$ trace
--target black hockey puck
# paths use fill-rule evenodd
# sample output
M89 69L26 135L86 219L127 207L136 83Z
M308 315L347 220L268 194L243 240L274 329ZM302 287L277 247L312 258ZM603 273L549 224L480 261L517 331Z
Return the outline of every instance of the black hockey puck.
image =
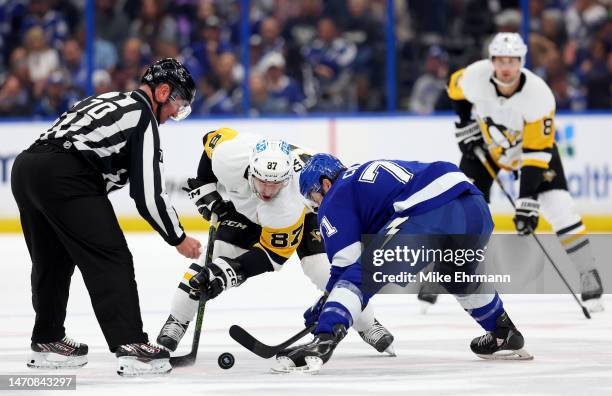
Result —
M222 353L218 358L218 365L223 369L229 369L234 366L235 360L234 356L230 353L225 352L227 353Z

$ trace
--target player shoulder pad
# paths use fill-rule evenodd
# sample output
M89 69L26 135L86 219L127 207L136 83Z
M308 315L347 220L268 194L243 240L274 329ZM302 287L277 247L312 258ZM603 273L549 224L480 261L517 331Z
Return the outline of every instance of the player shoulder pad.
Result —
M260 137L255 135L247 134L240 134L231 139L223 141L223 144L217 144L214 148L214 154L212 157L212 169L220 184L225 185L228 190L242 189L244 185L248 185L246 174L252 149Z
M225 141L231 140L235 138L239 135L237 131L230 128L224 127L208 133L204 136L203 142L205 151L208 157L212 159L213 153L220 144Z
M521 108L525 110L523 116L526 122L532 122L548 116L555 111L556 105L554 96L551 90L544 80L532 72L526 69L521 70L525 74L526 80L525 85L521 93L522 100Z
M490 87L489 81L493 72L493 67L490 61L485 59L473 63L465 68L461 79L458 83L462 90L464 96L468 101L473 102L484 95Z

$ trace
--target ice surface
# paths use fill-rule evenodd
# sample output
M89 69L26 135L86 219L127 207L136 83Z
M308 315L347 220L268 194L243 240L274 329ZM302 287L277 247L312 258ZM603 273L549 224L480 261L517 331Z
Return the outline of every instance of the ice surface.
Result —
M77 394L106 395L180 395L190 393L214 395L271 395L302 394L307 395L420 394L474 395L497 394L612 394L612 298L606 296L607 311L594 315L592 320L586 320L571 297L567 295L526 296L512 295L504 298L506 308L525 336L528 349L536 358L528 362L484 361L474 356L469 349L469 341L483 332L450 296L443 296L427 315L421 315L415 295L380 295L373 299L377 318L394 333L397 358L381 356L352 332L341 344L331 360L318 375L279 375L269 373L270 362L257 357L234 342L226 332L231 324L240 324L264 342L275 345L298 331L302 324L301 316L305 307L313 303L319 293L303 274L297 261L290 261L281 272L259 276L207 305L197 364L192 367L175 369L170 375L150 378L123 378L116 375L116 359L108 350L92 310L88 295L78 270L73 277L66 324L68 336L90 345L89 363L83 369L47 372L28 370L25 365L29 352L30 333L34 318L30 300L30 263L25 244L20 235L1 235L0 240L2 259L0 266L2 319L0 330L0 374L77 374ZM128 234L127 238L135 260L136 272L145 329L153 341L167 316L172 295L183 272L189 263L155 234ZM217 366L217 358L223 351L235 355L236 363L232 369L223 370ZM190 330L179 348L178 354L188 353L192 335ZM206 242L206 235L197 235L201 241ZM53 395L76 393L55 391ZM30 396L34 391L21 391Z

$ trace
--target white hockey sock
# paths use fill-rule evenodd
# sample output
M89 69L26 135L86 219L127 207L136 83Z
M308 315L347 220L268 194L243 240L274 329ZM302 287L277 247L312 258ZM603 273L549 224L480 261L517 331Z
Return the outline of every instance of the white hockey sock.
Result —
M595 269L596 265L593 253L589 241L586 228L583 224L580 217L575 209L574 202L568 191L562 190L551 190L539 194L538 199L541 204L542 213L552 226L572 262L580 273Z
M189 292L191 289L189 286L189 280L203 268L196 263L192 263L187 270L181 280L172 300L171 309L171 314L177 319L182 322L187 322L193 320L198 306L198 301L190 297Z
M356 331L361 332L368 330L374 323L375 318L374 317L374 312L372 307L368 304L358 317L354 319L353 327Z
M596 268L595 261L591 246L586 232L586 228L580 220L578 222L557 232L560 241L570 259L574 264L579 272L583 273Z

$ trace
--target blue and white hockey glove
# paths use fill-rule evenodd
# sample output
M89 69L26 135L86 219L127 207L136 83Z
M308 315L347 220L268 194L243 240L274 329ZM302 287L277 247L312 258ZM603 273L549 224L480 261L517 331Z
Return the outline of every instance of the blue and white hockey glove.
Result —
M319 317L321 313L322 308L326 301L329 293L324 293L314 304L305 311L303 315L305 322L305 327L309 327L313 324L317 322Z
M534 232L538 225L540 204L537 200L530 198L519 198L515 203L515 216L513 220L517 231L519 235L529 235Z

